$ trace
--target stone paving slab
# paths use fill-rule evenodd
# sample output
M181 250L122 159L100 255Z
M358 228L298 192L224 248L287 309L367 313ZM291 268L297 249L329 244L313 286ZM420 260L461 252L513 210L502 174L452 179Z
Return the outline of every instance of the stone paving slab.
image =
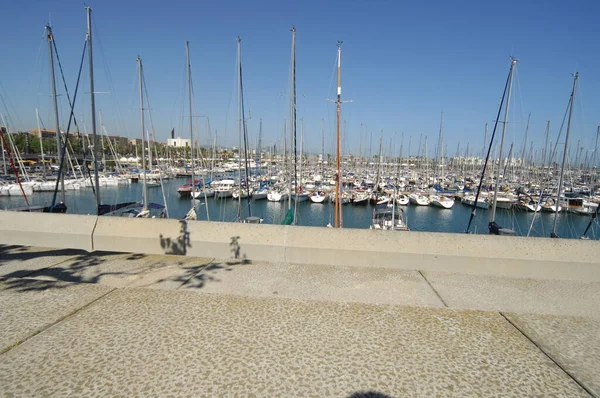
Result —
M0 278L0 352L40 331L105 294L109 292L111 288L100 286L83 285L61 282L42 281L24 278Z
M173 282L173 289L182 284L186 277L188 278L196 273L199 265L207 264L211 259L196 258L172 255L151 255L110 253L106 252L100 253L95 252L89 255L78 256L53 267L46 268L32 274L31 277L38 279L51 280L59 280L84 283L98 283L114 287L143 286L163 282L167 280Z
M42 269L69 259L85 254L85 251L69 249L41 248L37 247L18 246L0 245L0 276L9 277L22 277L28 275L37 270Z
M358 302L376 304L392 304L443 307L443 304L418 271L315 265L302 265L274 263L229 264L225 262L214 262L189 280L182 289L199 289L203 292L212 293L223 293L247 296L272 297L276 296L296 299L344 302Z
M144 289L120 289L0 356L0 389L6 396L93 396L97 397L164 396L265 396L344 397L360 391L373 391L391 396L547 396L582 397L588 394L498 313L444 309L309 301L303 302L279 298L262 298Z
M597 397L600 397L600 320L591 318L577 317L567 317L546 315L503 313L503 314L558 363L562 367L571 374L590 391Z
M439 272L423 272L423 274L450 308L505 311L523 313L587 316L600 318L600 282L587 282L563 280L526 279L493 276L486 276Z

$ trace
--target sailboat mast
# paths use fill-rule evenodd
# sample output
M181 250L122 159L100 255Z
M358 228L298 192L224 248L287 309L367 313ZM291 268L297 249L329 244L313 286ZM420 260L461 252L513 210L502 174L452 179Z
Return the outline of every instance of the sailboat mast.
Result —
M322 137L321 160L321 173L322 179L324 176L324 134L324 119L322 119Z
M442 137L443 131L443 112L441 112L440 121L440 125L438 141L438 160L437 158L438 167L440 167L440 174L438 175L436 169L437 180L438 178L438 183L440 183L443 176L443 165L442 161L443 157L443 135Z
M299 175L300 175L299 179L300 180L296 182L297 187L301 185L302 175L302 165L303 161L302 157L304 133L304 120L305 119L301 118L301 126L300 149L300 158ZM299 201L298 197L298 193L296 193L296 197L294 202L294 214L293 225L297 225L297 221L298 201ZM304 192L302 191L299 193L301 194Z
M195 191L195 182L194 173L195 169L194 156L194 142L193 131L192 108L192 101L191 78L191 67L189 47L189 41L185 41L186 49L187 78L188 88L188 103L189 121L190 143L191 167L191 195L192 207L195 207L194 197Z
M291 69L290 92L290 132L292 136L294 158L294 182L293 191L290 192L290 197L293 192L297 203L297 187L299 183L297 171L297 145L296 122L296 84L295 80L296 68L296 31L295 27L291 27L292 37Z
M562 162L557 195L557 207L560 202L562 192L564 176L564 171L568 150L568 144L571 126L572 114L574 106L574 101L579 74L576 72L573 76L573 86L570 98L569 105L570 105L567 126ZM550 237L557 238L556 230L558 217L558 212L556 212L553 222L553 228Z
M92 33L91 14L92 10L90 7L86 7L87 19L87 41L88 51L89 71L91 103L91 123L93 139L94 174L96 190L96 196L97 212L98 216L101 202L100 197L100 189L98 169L98 146L96 126L95 98L94 87L93 62L92 39Z
M142 143L142 156L143 190L143 211L147 210L148 206L147 189L146 161L145 146L145 136L144 113L143 88L143 79L142 75L143 71L142 60L139 55L137 58L138 69L139 85L140 114L140 120Z
M511 58L511 65L509 77L508 94L507 93L506 106L504 116L504 120L502 128L502 132L501 136L499 152L499 161L498 166L496 169L496 173L494 191L494 199L492 209L490 216L490 224L495 222L495 218L497 205L497 201L500 183L500 175L501 165L503 158L503 148L509 112L512 88L512 84L515 66L516 66L517 60L516 58Z
M240 134L243 134L244 156L244 164L247 195L248 218L252 216L251 209L251 199L249 175L248 149L248 145L247 122L244 118L245 111L244 107L243 90L242 60L241 57L241 38L238 36L238 51L239 73L239 105L240 127L241 127ZM242 196L241 183L241 177L240 180L240 201Z
M341 165L340 158L341 136L340 130L341 108L341 47L342 41L338 41L337 45L338 49L337 64L337 102L336 100L337 117L336 162L336 188L335 207L334 226L340 229L343 225L341 207Z
M542 168L546 166L547 154L548 144L549 140L550 122L548 119L545 134L545 146L543 151Z
M51 79L54 112L56 131L56 143L57 147L56 154L58 167L62 166L60 159L62 159L62 151L61 136L59 122L59 117L57 100L57 96L54 65L53 44L53 35L51 25L46 25L46 31L49 50L49 59ZM64 177L60 169L58 173L61 177L61 199L64 204L65 198Z

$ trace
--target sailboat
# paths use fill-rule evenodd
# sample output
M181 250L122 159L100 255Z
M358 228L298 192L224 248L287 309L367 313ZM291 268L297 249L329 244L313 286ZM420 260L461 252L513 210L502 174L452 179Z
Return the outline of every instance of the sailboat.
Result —
M561 169L559 180L557 196L558 200L560 201L562 194L564 178L565 165L568 152L568 148L572 117L572 112L573 112L575 96L579 74L576 72L573 76L573 84L572 91L570 96L569 105L569 110L566 134L563 152L563 155ZM559 238L558 234L556 233L558 217L558 211L556 211L553 222L553 226L552 231L550 237L555 238ZM568 211L568 205L567 208ZM597 208L596 211L597 214Z
M237 52L238 74L238 128L240 136L240 144L243 139L244 158L245 187L242 187L241 172L241 144L239 155L240 166L239 171L239 190L236 192L232 192L232 195L237 194L238 204L238 221L246 223L262 223L263 219L259 217L252 217L250 182L249 176L248 149L248 133L246 120L244 119L245 115L243 88L242 58L241 47L241 38L237 36ZM246 198L248 216L242 219L241 200Z
M473 210L471 212L468 224L465 232L468 233L473 219L476 214L476 209L479 204L479 200L483 183L493 144L502 109L506 98L506 105L500 145L499 158L499 166L496 170L494 197L497 198L500 184L500 164L502 163L503 155L502 157L504 140L508 119L512 88L513 76L517 61L515 57L511 57L511 63L507 79L501 101L498 110L496 120L484 164L475 196L469 199L472 203ZM492 206L490 214L490 220L488 225L489 233L496 235L513 235L516 233L512 229L503 228L495 222L495 218L497 205L497 201L492 201Z
M437 207L444 209L451 209L454 204L454 197L448 196L441 194L436 193L429 196L429 201L432 206ZM439 180L441 181L443 177L443 141L442 139L443 113L442 111L440 121L440 129L438 143L438 164L440 168L440 173Z

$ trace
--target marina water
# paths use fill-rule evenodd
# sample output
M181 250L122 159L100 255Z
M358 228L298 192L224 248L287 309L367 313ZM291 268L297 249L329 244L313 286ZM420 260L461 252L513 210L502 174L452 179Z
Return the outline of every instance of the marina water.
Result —
M464 233L472 208L458 202L449 210L428 206L416 206L411 204L403 207L408 226L413 231ZM548 237L552 229L554 214L542 212L537 214L512 210L498 209L496 220L501 226L512 229L520 236L527 236L533 216L536 218L530 236ZM206 204L208 205L210 221L234 222L238 215L238 201L230 198L226 199L209 198L205 203L204 199L195 201L199 221L206 220ZM333 204L328 202L324 204L315 204L308 201L298 203L297 225L323 227L333 223ZM182 219L193 204L190 199L181 198L175 189L187 182L185 178L177 178L164 181L165 191L170 218ZM281 224L288 208L288 202L270 202L266 200L251 201L252 215L260 217L268 224ZM142 201L142 183L114 187L103 187L101 191L102 203L109 204L131 201ZM66 203L69 214L95 214L95 201L91 188L83 188L77 191L66 191ZM558 235L562 238L579 238L589 223L590 217L569 213L560 212L558 216ZM343 228L370 228L373 206L356 206L349 204L343 206ZM470 232L487 234L489 211L478 209ZM52 192L37 192L29 199L31 205L50 205L52 198ZM25 205L23 197L0 197L0 209L8 209ZM161 188L149 188L149 202L163 203ZM600 232L599 225L595 222L587 235L592 239L598 239ZM241 217L245 219L248 215L247 201L242 199Z

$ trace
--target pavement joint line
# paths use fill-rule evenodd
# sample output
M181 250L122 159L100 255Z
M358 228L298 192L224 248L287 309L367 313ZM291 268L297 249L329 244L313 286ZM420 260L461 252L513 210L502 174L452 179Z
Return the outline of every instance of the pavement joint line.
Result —
M600 397L592 392L585 384L581 382L570 372L564 368L561 364L542 348L543 347L539 344L528 335L512 321L501 311L497 312L512 326L523 336L528 340L541 352L550 360L580 387L592 397L596 398L600 398Z
M436 295L440 301L441 301L445 308L449 308L449 306L447 304L436 289L434 288L430 282L425 276L422 272L421 270L417 270L418 272L427 283L428 285L431 289Z
M61 317L57 320L39 328L30 335L16 342L5 349L0 351L0 355L2 355L21 345L26 342L30 339L38 335L52 327L56 325L79 312L84 310L105 297L116 290L118 288L112 288L112 289L93 300L88 303Z
M188 278L179 286L174 290L178 290L185 285L193 278L201 273L208 267L213 264L213 263L216 259L217 258L212 258L209 262L202 267L198 272L194 273Z

